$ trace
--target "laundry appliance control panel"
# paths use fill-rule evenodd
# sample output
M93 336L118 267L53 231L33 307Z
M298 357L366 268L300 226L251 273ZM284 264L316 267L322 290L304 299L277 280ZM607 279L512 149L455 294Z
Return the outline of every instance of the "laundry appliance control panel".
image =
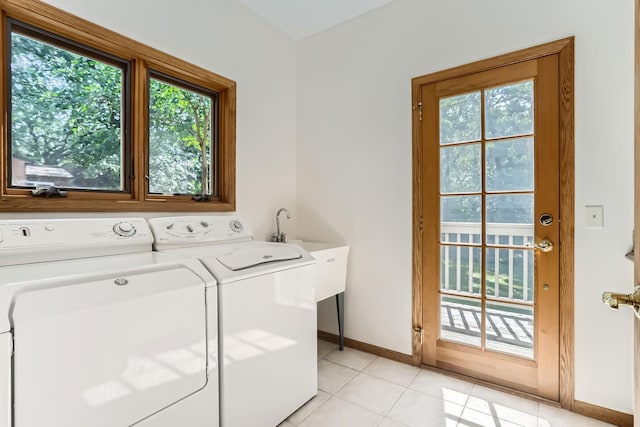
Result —
M153 237L145 220L141 218L100 218L94 219L14 220L0 220L0 265L10 265L98 256L136 252L150 251L153 241Z
M152 218L149 222L155 238L155 249L164 249L172 247L189 246L201 244L205 245L252 240L251 232L243 221L235 216L219 215L221 216L191 216L156 218Z

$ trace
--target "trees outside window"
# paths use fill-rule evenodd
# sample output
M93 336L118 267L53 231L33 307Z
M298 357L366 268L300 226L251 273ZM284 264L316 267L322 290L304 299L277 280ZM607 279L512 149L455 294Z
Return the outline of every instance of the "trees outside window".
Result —
M235 209L235 82L131 40L44 4L35 1L28 10L0 4L5 31L2 89L6 95L2 107L6 132L0 145L0 171L0 210L85 211L223 211ZM40 187L54 188L55 199L33 199Z
M214 191L213 173L212 140L214 109L216 102L216 93L202 94L181 86L177 83L166 82L152 76L149 81L149 192L163 194L188 194L211 195Z
M19 170L12 170L12 186L32 188L42 184L53 184L60 188L113 191L127 191L124 174L127 169L123 154L128 150L123 121L128 109L123 100L128 69L126 62L116 65L88 57L17 32L11 32L11 111L11 155L23 160L32 171L41 174L28 174L21 179ZM40 180L48 170L49 182Z

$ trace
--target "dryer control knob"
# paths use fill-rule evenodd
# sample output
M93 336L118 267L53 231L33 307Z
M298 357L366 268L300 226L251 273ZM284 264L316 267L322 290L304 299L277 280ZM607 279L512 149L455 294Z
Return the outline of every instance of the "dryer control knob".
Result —
M135 235L136 231L135 227L131 224L127 222L121 222L115 225L114 224L113 231L118 235L124 237L129 237Z
M232 231L238 233L242 231L243 230L243 226L241 222L237 220L232 220L230 223L230 227Z

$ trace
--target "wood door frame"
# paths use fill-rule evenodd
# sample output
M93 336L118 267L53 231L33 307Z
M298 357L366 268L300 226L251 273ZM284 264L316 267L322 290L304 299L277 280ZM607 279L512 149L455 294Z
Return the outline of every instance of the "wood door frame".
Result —
M634 251L637 255L640 250L639 244L640 240L640 227L637 226L640 220L636 217L640 212L640 166L640 133L640 0L635 0L634 39L634 217ZM640 396L638 390L640 390L640 362L637 347L640 342L640 320L634 317L634 342L635 346L634 351L634 410L635 416L634 423L635 427L640 427ZM640 263L637 258L634 263L634 284L640 284Z
M572 410L574 403L574 210L575 203L574 142L574 36L559 40L430 74L412 79L412 104L414 113L412 118L413 220L412 228L413 252L413 314L412 359L414 365L421 365L423 358L422 344L423 312L423 265L422 222L424 217L422 196L423 192L423 181L422 170L423 158L421 121L422 113L420 100L421 86L437 82L493 69L555 54L559 55L559 131L560 181L560 376L559 404L564 408Z

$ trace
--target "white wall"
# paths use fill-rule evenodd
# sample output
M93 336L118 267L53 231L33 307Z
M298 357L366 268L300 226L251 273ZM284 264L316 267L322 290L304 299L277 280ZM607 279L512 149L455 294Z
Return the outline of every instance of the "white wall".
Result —
M629 291L632 286L632 264L622 257L630 247L633 224L632 180L633 132L633 1L540 0L535 2L504 0L395 0L391 4L298 43L298 171L298 235L307 240L347 242L351 247L346 303L346 336L407 354L411 353L411 211L411 78L572 35L576 36L576 264L575 299L576 399L625 412L632 412L632 316L630 310L608 311L599 300L604 290ZM584 208L588 204L602 204L605 208L605 229L585 230ZM332 301L322 306L319 328L335 332L334 306Z
M111 0L49 0L48 3L146 44L236 81L237 85L237 212L247 220L258 238L264 238L275 229L274 217L277 209L284 206L291 209L294 218L290 221L284 220L283 227L291 235L295 235L296 159L295 135L296 129L296 56L295 43L279 31L234 0ZM0 214L0 218L92 216L97 214L68 215L52 214Z

